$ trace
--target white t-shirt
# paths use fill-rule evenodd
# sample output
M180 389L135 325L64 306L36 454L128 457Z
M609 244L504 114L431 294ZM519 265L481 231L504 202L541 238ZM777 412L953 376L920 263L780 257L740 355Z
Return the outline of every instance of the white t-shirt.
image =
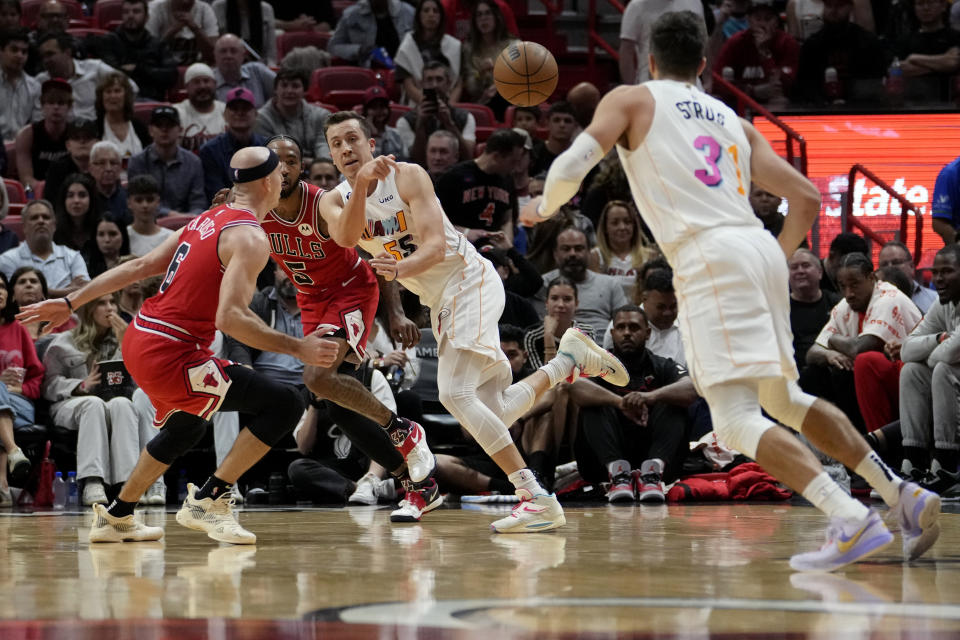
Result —
M128 122L128 128L124 140L121 141L115 134L113 130L104 117L103 128L104 133L101 140L112 142L119 148L122 159L127 159L142 152L143 150L143 145L135 130L132 122Z
M816 343L825 348L829 348L829 338L834 335L846 338L870 335L878 337L885 343L902 343L922 319L922 315L916 305L894 285L884 282L878 282L866 311L862 314L852 310L844 298L832 309L830 318L818 336Z
M637 55L637 75L635 79L623 79L625 83L638 84L650 79L648 62L650 50L650 37L652 25L662 15L669 12L691 11L703 18L703 8L700 0L633 0L627 6L624 12L621 24L620 38L634 42Z
M199 113L187 99L174 105L180 116L182 131L181 144L187 151L196 152L207 141L219 135L225 131L224 110L226 105L220 101L214 101L214 109L208 113Z
M174 233L171 229L160 227L158 232L152 235L144 235L139 233L134 230L132 225L128 225L127 229L130 242L130 251L132 255L138 256L143 256L156 247L162 244L163 240Z

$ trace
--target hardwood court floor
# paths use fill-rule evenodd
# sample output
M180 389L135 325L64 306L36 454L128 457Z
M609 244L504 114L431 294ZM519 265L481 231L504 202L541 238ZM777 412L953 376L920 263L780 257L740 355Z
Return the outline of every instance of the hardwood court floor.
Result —
M386 508L243 510L240 521L259 536L257 546L223 546L176 524L172 510L144 509L146 522L167 528L163 542L88 545L88 513L0 514L0 640L44 638L142 639L243 638L531 638L620 635L645 638L960 638L960 514L944 513L942 537L927 557L909 565L901 563L900 539L871 561L832 575L793 574L786 561L792 553L818 547L826 520L812 508L781 503L660 506L588 506L567 508L567 527L547 534L491 535L487 524L508 509L465 510L455 506L429 513L419 525L391 525Z

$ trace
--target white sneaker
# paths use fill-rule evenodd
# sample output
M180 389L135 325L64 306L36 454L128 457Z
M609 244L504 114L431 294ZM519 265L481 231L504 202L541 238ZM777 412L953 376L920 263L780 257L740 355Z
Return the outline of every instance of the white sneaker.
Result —
M17 485L28 477L32 464L19 447L15 450L8 453L8 468L10 479Z
M230 492L234 499L235 504L241 505L244 504L244 497L240 490L238 484L233 484L230 489Z
M162 479L160 479L148 488L147 492L140 497L139 504L144 505L150 505L157 506L166 504L166 487Z
M378 502L378 487L380 480L374 473L367 473L357 482L355 490L348 498L348 504L376 505Z
M576 328L570 328L565 331L558 347L558 353L564 353L573 359L575 363L573 371L567 380L572 383L577 377L599 377L616 386L625 386L630 380L629 374L621 362L614 356L599 346L588 336Z
M825 543L819 550L796 554L791 557L789 564L796 571L832 571L847 564L858 561L881 551L892 542L893 537L876 511L870 510L866 518L859 520L832 518L827 531Z
M209 497L201 500L194 499L198 487L189 482L188 487L188 494L176 516L177 523L194 530L206 532L211 539L232 544L256 544L256 535L244 529L237 521L232 511L234 501L232 493L228 491L215 500Z
M443 499L435 479L431 478L423 487L416 489L411 481L407 480L403 481L406 492L405 498L399 503L398 508L391 513L391 522L419 522L423 514L436 508L442 504Z
M517 491L521 501L512 511L510 515L490 524L493 531L499 533L520 533L550 530L565 525L565 517L561 506L554 495L541 494L530 498L528 492Z
M163 529L159 527L151 527L137 521L134 514L119 518L112 516L102 504L97 503L93 505L93 522L90 529L89 538L89 543L99 543L133 541L153 541L161 539L164 533Z
M410 427L406 438L400 443L395 446L406 461L408 475L414 483L421 483L434 472L436 465L436 458L429 448L424 430L420 424L404 418L399 418Z
M91 506L95 504L107 505L108 501L102 481L98 479L88 479L85 483L82 496L82 501L84 506Z

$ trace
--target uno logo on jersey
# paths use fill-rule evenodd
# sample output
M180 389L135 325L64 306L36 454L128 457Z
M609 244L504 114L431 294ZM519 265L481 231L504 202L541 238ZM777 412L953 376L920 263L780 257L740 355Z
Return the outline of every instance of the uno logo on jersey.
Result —
M404 211L398 210L392 217L384 219L372 220L368 218L366 222L366 228L362 234L363 240L371 240L375 237L390 236L407 231Z

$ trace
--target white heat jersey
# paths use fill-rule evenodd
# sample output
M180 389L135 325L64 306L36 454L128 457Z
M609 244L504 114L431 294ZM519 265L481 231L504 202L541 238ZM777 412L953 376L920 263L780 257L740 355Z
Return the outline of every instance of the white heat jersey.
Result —
M652 124L644 142L633 152L619 145L617 149L637 205L666 257L672 260L679 245L696 233L719 226L763 226L754 214L748 200L750 184L750 145L738 116L726 105L689 84L667 80L656 80L644 83L656 100Z
M386 252L401 260L412 254L421 243L422 237L408 203L401 200L396 184L396 172L392 169L387 178L378 181L376 190L366 198L366 228L358 245L373 256ZM431 308L438 305L450 278L466 279L475 276L479 277L483 270L482 261L472 244L458 232L444 214L443 229L446 245L444 260L418 275L397 280L406 288L419 296L422 303ZM336 186L345 202L351 197L352 188L346 180Z

